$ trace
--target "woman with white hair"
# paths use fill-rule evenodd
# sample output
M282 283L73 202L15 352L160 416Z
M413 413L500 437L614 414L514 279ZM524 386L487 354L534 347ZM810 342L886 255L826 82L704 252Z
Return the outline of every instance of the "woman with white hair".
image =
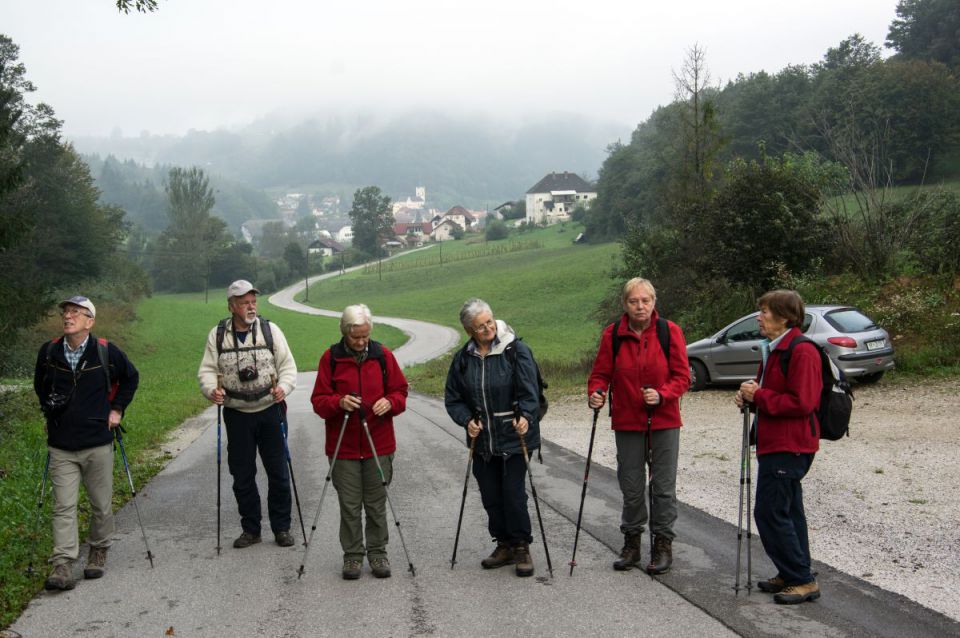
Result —
M537 371L531 351L504 321L495 320L490 306L480 299L469 299L460 310L460 321L470 340L455 355L448 372L445 390L445 406L450 417L467 431L468 439L477 439L472 467L488 517L488 530L497 546L491 555L481 561L482 568L489 569L514 563L517 576L530 576L535 572L528 548L532 538L525 486L526 462L522 455L520 437L524 435L527 448L531 451L540 447Z
M326 454L329 460L336 454L332 480L338 495L341 519L339 536L343 552L342 578L352 580L360 578L364 555L368 559L373 575L378 578L390 578L391 572L387 556L388 528L386 516L386 491L378 474L374 453L378 456L387 484L392 480L392 462L396 447L392 417L405 411L408 384L393 354L381 344L369 338L374 323L369 308L361 303L344 308L340 323L342 339L325 351L320 360L311 400L315 412L326 421ZM366 420L375 449L371 449L361 424L361 412ZM365 536L361 518L361 509L366 515ZM339 438L340 448L335 450ZM346 428L341 438L341 428Z

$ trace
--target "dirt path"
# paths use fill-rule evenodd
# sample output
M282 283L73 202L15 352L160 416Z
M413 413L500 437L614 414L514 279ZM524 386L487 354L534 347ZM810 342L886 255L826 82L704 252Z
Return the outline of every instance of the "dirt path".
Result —
M960 391L955 380L926 383L886 383L855 387L856 397L850 438L835 442L824 442L808 477L804 481L804 495L814 558L960 620L960 601L955 594L960 585ZM737 516L741 418L732 402L732 389L686 394L682 406L684 425L678 474L678 493L680 500L735 524ZM554 401L542 429L546 438L586 456L592 414L579 396ZM615 448L606 413L602 413L598 429L593 461L615 468Z

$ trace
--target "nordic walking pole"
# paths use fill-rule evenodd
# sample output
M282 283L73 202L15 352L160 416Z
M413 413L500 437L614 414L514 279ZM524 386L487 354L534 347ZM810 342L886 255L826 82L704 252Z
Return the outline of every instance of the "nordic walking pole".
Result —
M647 453L646 458L648 469L648 528L650 539L650 546L651 556L653 556L654 548L654 535L652 527L653 515L653 487L652 483L653 475L652 424L653 415L656 407L657 406L646 404L647 424L646 439ZM651 385L644 385L643 390L651 389Z
M479 433L478 436L472 438L470 443L461 503L455 539L451 561L451 570L455 565L459 539L463 517L468 486L469 477L476 443ZM480 415L476 414L473 419L479 423L480 421Z
M222 402L217 405L217 543L216 548L218 557L221 552L221 486L221 451L222 447L221 440L222 418ZM223 374L217 374L217 391L222 390L222 386Z
M533 478L529 460L529 456L524 434L518 433L523 456L526 466L533 498L538 521L549 573L551 578L553 578L553 573L552 564L549 553L546 536L539 505L539 501ZM515 404L514 411L514 418L519 419L522 415L518 404Z
M315 516L312 525L309 539L305 543L305 549L301 565L298 570L298 579L304 574L309 550L312 543L313 536L317 528L323 503L327 489L332 480L332 474L337 458L346 427L351 412L346 412L340 430L335 447L334 454L330 459L330 463Z
M574 569L577 564L575 559L580 531L589 474L590 469L596 429L600 408L593 409L594 412L590 437L588 451L581 495L581 500L577 518L575 538L572 555L571 559L569 563L570 569L569 575L572 576ZM603 390L596 391L602 396L605 394Z
M132 500L134 504L146 549L148 559L152 568L154 567L153 562L153 556L149 547L138 504L136 497L136 492L132 478L124 446L122 433L124 430L122 426L118 426L114 431L116 440L119 444L120 451L132 496Z
M752 524L751 501L752 496L751 481L752 474L751 463L751 449L749 433L749 428L747 428L746 447L746 508L747 530L747 580L746 587L748 595L752 592Z
M734 590L737 595L740 589L740 580L742 561L743 521L745 488L749 499L749 490L746 486L745 478L747 463L747 459L749 455L749 444L750 414L749 405L745 402L741 408L743 416L743 425L741 439L741 448L739 494L737 543L737 560ZM747 550L749 563L750 545L748 533L748 546ZM750 591L749 576L747 590Z
M288 436L288 430L284 413L284 408L278 403L274 403L280 417L281 430L285 454L292 484L295 500L303 538L306 545L307 537L305 530L300 502L296 483L292 467L292 462L287 440ZM271 376L271 381L272 389L276 390L277 380L275 376Z
M38 497L34 528L33 531L29 563L26 569L26 574L34 574L34 569L33 562L36 550L38 539L39 526L45 495L50 462L50 453L48 449L47 453Z
M387 487L387 483L369 429L364 409L361 405L359 408L359 416L362 427L370 446L385 493L389 507L395 523L408 564L408 568L412 576L416 576L415 569L410 559L403 536L400 522L396 515Z

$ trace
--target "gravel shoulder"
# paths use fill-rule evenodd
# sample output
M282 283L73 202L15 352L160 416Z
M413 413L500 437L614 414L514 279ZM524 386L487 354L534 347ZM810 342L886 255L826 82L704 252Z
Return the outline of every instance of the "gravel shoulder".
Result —
M960 400L956 380L921 383L886 383L856 387L850 437L837 442L824 441L803 486L812 557L960 621L960 601L954 593L960 588L960 436L958 421ZM678 499L731 523L737 524L741 416L734 404L731 388L686 394L682 403L683 428L678 473ZM541 430L544 437L585 457L587 452L592 414L582 397L566 397L553 402ZM593 461L613 469L616 464L614 439L605 409L598 422Z

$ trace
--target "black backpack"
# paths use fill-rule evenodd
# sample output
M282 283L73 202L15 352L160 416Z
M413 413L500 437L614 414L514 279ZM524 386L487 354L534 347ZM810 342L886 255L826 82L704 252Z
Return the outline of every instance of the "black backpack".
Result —
M807 337L801 335L794 338L788 347L780 355L780 364L782 373L786 378L793 348L800 343L811 343L817 348L821 361L823 387L818 407L815 412L820 424L820 439L835 441L849 435L849 424L852 411L853 395L849 381L821 346ZM811 413L811 433L815 432L815 424Z

